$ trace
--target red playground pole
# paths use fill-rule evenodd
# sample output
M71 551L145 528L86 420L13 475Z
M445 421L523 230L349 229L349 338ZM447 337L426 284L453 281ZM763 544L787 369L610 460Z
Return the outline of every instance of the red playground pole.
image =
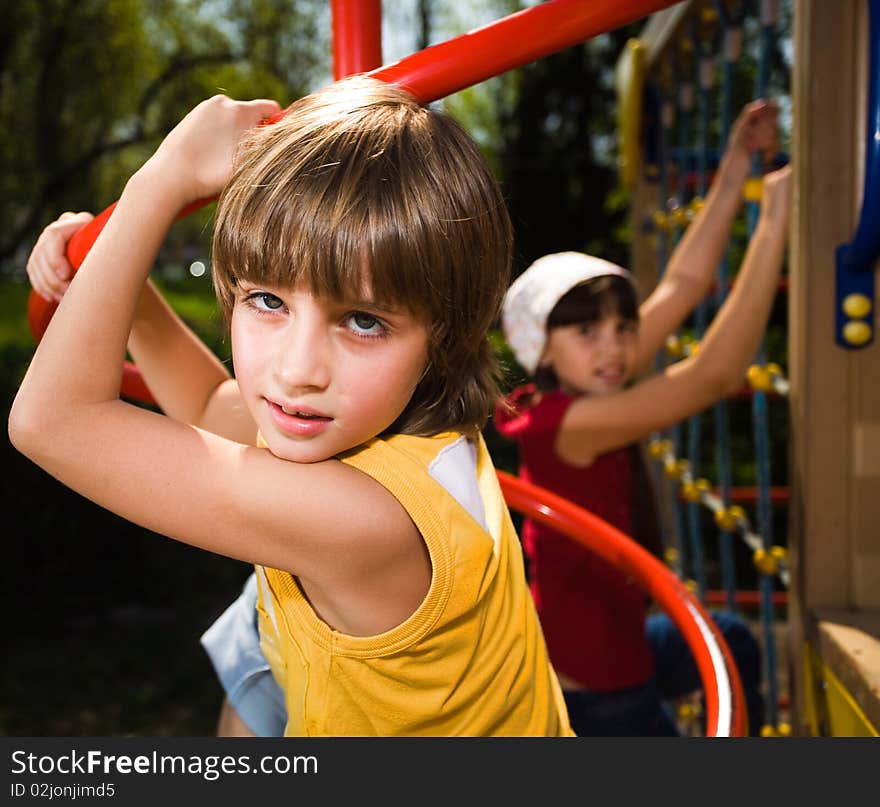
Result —
M381 16L381 0L331 0L332 26L333 74L334 81L355 74L369 71L382 66Z

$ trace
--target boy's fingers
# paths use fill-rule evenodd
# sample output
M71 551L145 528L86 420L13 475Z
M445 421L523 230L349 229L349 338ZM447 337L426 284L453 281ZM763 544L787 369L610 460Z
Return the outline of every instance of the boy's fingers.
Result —
M33 288L40 296L49 301L56 300L59 292L55 285L57 279L55 274L41 258L38 256L28 261L27 270L28 277Z
M281 106L278 102L271 99L255 99L244 103L248 106L253 108L255 112L261 115L261 120L265 120L274 116L281 111Z
M75 233L79 231L82 227L94 218L93 214L86 212L75 213L65 213L54 223L50 225L52 238L51 247L48 252L48 259L56 275L63 280L69 279L73 273L72 268L66 257L67 244Z
M95 217L88 211L77 212L65 211L41 233L28 258L25 269L33 290L45 300L59 302L68 288L73 271L66 257L66 246L73 234Z
M85 211L77 213L73 213L67 212L63 214L50 226L53 230L61 232L68 240L75 232L94 218L93 214Z

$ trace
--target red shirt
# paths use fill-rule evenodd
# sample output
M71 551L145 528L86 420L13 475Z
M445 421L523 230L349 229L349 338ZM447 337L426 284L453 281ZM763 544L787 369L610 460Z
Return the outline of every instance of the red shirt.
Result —
M593 691L608 691L643 685L653 674L652 656L645 633L648 597L637 583L585 547L541 524L525 518L522 530L523 546L529 562L530 586L555 670ZM544 487L580 505L631 536L633 532L633 450L629 447L602 454L589 467L576 467L557 457L553 448L562 418L575 397L560 391L538 394L532 384L517 389L506 399L517 410L512 414L501 405L495 409L495 430L518 444L521 478Z

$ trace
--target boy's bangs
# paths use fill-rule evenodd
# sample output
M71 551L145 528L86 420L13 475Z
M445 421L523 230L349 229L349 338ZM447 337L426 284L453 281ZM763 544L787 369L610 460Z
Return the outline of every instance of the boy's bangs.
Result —
M427 316L434 296L423 268L431 252L431 235L421 215L410 215L417 206L402 196L399 183L394 183L380 171L359 171L352 177L353 166L337 162L273 188L256 187L234 202L241 213L228 219L215 246L216 260L237 280L286 288L304 283L314 294L340 300L365 300Z

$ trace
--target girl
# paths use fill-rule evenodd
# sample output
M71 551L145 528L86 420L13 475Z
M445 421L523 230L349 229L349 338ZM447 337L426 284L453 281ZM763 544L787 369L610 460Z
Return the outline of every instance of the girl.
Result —
M666 339L707 292L740 203L753 151L776 152L776 108L758 101L746 108L737 120L706 203L675 250L661 283L640 307L630 273L613 263L572 251L548 255L535 261L510 287L503 306L503 329L514 356L534 381L513 391L494 413L497 432L518 444L522 477L550 489L593 512L658 552L660 542L649 531L654 524L637 442L699 412L738 389L765 329L781 272L789 215L789 167L765 175L760 216L734 288L692 357L632 383L651 363ZM651 618L646 635L647 602L642 591L618 571L573 541L527 519L521 532L529 563L530 583L552 661L560 676L574 731L580 735L660 735L678 733L663 707L663 696L684 694L699 687L699 679L684 642L666 615ZM737 661L747 694L751 732L758 732L762 721L759 647L743 622L729 614L715 616Z
M279 109L273 101L236 102L219 95L195 107L132 178L42 339L9 414L9 433L15 446L71 488L153 531L256 565L262 648L285 695L288 735L572 735L561 694L526 587L516 537L480 433L497 393L488 333L509 280L510 224L496 183L472 141L451 121L381 82L361 77L340 82L293 104L278 125L253 128ZM185 328L132 329L160 300L144 283L164 237L180 208L221 191L214 234L213 269L218 301L229 323L235 380ZM141 354L157 360L141 367L166 417L123 402L117 395L128 334L142 334ZM84 355L91 359L88 375L77 370Z

